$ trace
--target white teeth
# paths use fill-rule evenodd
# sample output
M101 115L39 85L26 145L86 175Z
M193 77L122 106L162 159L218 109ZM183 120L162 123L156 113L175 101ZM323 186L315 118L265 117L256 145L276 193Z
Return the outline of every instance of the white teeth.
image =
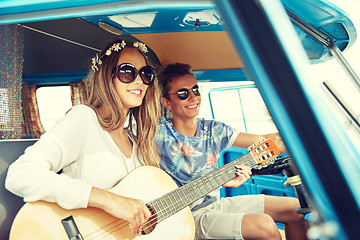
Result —
M196 105L189 106L186 108L191 108L192 109L197 107L197 103Z
M141 92L140 90L129 90L130 93L137 94L137 95L142 93Z

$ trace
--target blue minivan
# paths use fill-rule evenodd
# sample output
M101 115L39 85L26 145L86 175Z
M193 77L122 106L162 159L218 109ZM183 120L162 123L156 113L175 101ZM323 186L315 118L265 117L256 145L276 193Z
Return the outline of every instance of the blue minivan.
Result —
M191 0L168 1L132 0L1 0L0 5L0 184L0 239L12 239L10 232L15 217L24 204L23 200L7 191L4 186L8 166L15 160L64 114L70 107L83 102L82 81L86 76L91 58L109 41L119 36L141 40L149 46L152 60L158 67L177 62L187 63L191 65L203 90L202 116L221 120L246 132L279 131L289 152L266 167L264 172L256 176L237 189L222 189L222 196L259 193L298 197L303 205L298 209L305 214L309 226L308 235L310 239L360 239L360 188L356 186L360 181L360 111L359 106L360 80L350 59L354 61L359 57L357 33L360 23L356 15L356 9L360 11L360 4L355 0ZM247 149L230 148L220 154L219 164L223 165L246 153ZM36 228L36 224L32 222L23 222L21 227ZM171 234L164 234L163 239L172 239ZM151 233L140 238L151 239ZM283 164L292 169L291 173L285 169ZM126 239L113 235L111 239Z

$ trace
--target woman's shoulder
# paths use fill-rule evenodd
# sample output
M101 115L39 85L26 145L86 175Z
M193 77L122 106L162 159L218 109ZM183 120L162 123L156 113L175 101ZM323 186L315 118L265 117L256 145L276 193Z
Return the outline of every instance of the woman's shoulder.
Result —
M96 115L95 111L91 108L85 105L75 105L56 123L54 127L46 132L52 136L63 137L64 139L68 139L70 135L72 139L79 139L76 141L80 142L85 138L83 137L90 133L93 128L99 129L99 124Z
M84 104L79 104L75 105L70 109L75 111L90 112L94 112L94 110L90 107Z
M77 128L81 128L97 120L96 114L94 110L88 106L81 104L73 106L70 110L69 109L66 113L63 117L63 118L58 121L56 125L56 129L62 129L63 127L67 128L71 127L73 130Z
M83 116L83 117L96 116L96 114L94 110L90 107L86 105L82 104L79 104L74 106L66 113L69 114Z

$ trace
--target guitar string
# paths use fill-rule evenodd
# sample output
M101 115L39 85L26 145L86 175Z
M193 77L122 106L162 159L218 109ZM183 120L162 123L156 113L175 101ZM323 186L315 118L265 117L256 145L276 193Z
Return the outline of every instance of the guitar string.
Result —
M121 223L112 227L111 228L106 230L106 232L103 232L103 235L108 235L106 236L101 236L101 233L99 236L95 236L92 238L90 239L104 239L104 237L111 237L113 233L123 228L124 227L129 227L129 224L125 221L124 224L121 224ZM146 227L142 229L145 231L155 226L158 224L157 219L156 217L146 223ZM151 216L150 218L156 215L158 215L164 212L166 213L168 209L173 207L177 204L179 203L177 201L169 205L166 206L169 206L159 211L152 215ZM119 219L116 220L107 225L108 226L119 221L123 221L125 220ZM100 229L88 235L84 238L88 239L89 236L99 231ZM252 168L253 167L257 165L258 164L254 164L250 165L251 164L247 165ZM245 157L245 162L248 162L246 158ZM109 231L113 229L115 230L110 232ZM102 229L100 230L105 230L102 228ZM234 160L235 161L239 159ZM247 159L250 160L252 159Z
M101 236L101 235L95 238L95 237L88 240L93 240L98 239L105 240L111 238L109 239L113 239L113 233L122 229L125 227L128 227L129 225L129 224L125 222L127 221L121 220L124 221L124 224L120 224L116 225L111 230L113 231L107 230L106 232L102 232L104 233L102 234L106 236ZM119 219L114 222L119 221L122 219ZM86 239L88 239L87 236Z
M178 201L175 202L171 204L173 205L171 205L163 210L160 210L160 213L165 211L166 212L167 212L166 210L170 208L171 207L172 207L177 204L178 204ZM148 226L142 229L146 230L151 227L152 227L156 224L158 223L156 222L157 223L149 222L151 223L150 225L148 224L146 225ZM253 164L248 167L251 167L252 168L258 164ZM156 221L156 218L153 219ZM229 167L227 168L231 168L233 167ZM182 209L177 210L179 211ZM247 160L245 159L244 159L245 161ZM157 214L159 214L158 212Z
M107 234L106 239L108 236L112 236L112 233L116 232L116 231L121 229L124 227L129 226L129 225L125 220L121 219L116 219L116 220L97 230L96 231L85 236L84 235L84 239L92 240L97 239L104 239L104 236L101 235ZM121 221L125 224L122 225L121 223L111 227L109 229L105 229L106 227L120 221ZM89 237L94 234L95 234L98 233L100 234L96 236L92 236L90 239ZM102 230L106 232L101 232ZM120 229L119 227L120 225ZM116 230L113 230L114 229ZM112 230L114 231L111 231Z
M143 230L147 230L150 227L156 226L157 222L157 219L155 218L154 217L151 221L146 223L147 227L145 228L143 228ZM254 161L253 157L251 155L250 158L246 159L245 157L245 162L248 163L248 164L245 165L252 167L251 168L257 165L259 165L256 161L255 164L249 164L248 160L251 160ZM119 227L113 231L112 232L112 233L117 231L121 229L121 228L125 226L129 226L126 223L122 226L120 224L115 226L115 227ZM159 215L160 212L166 210L166 207L165 209L158 212L154 215ZM178 202L174 202L173 205L177 204L178 205L179 205ZM181 210L180 208L177 212ZM151 223L150 225L147 223ZM247 155L242 156L244 157ZM154 216L153 214L151 217ZM233 161L234 163L235 161L235 160ZM227 170L226 167L225 170ZM153 203L156 204L156 202ZM110 235L111 234L107 235L110 236ZM153 222L156 221L155 223ZM235 159L237 160L239 159ZM186 195L185 197L187 197Z
M114 226L102 233L102 235L108 235L106 236L101 236L101 234L98 236L92 236L94 237L88 240L99 239L104 239L108 237L111 237L113 233L123 228L124 227L129 227L129 225L126 221L122 223L124 224L119 224ZM152 228L158 224L156 217L146 223L146 227L142 229L145 231L149 229L150 228ZM174 202L167 207L159 211L152 215L151 216L150 218L156 215L158 215L164 212L168 212L167 210L175 206L176 209L176 206L174 205L178 204L178 201ZM121 219L118 219L114 221L107 225L108 226L119 221L125 221ZM258 164L254 164L250 165L250 164L247 166L252 167L253 167L257 165ZM87 240L90 235L89 233L89 235L85 237ZM245 157L245 162L248 162L246 158ZM95 233L99 231L100 231L100 229L94 232ZM104 230L103 227L101 230Z
M146 227L142 229L144 230L143 231L147 230L150 228L152 228L158 224L157 219L155 216L153 219L151 219L152 217L164 212L169 212L167 211L170 207L174 207L176 204L179 205L178 201L176 201L174 202L163 209L159 211L154 214L152 214L150 218L151 220L146 223ZM129 225L128 223L124 222L124 224L119 224L107 230L108 231L114 228L116 228L115 230L110 233L103 233L105 234L109 234L105 237L113 235L111 233L115 232L123 228L124 227L128 227ZM244 157L243 161L244 160L250 168L252 168L259 164L256 162L252 164L249 164L248 160L253 160L253 157L250 155L248 159L246 159L247 154L235 160L231 162L233 162L241 160L240 158ZM107 226L117 222L118 221L125 221L121 219L117 219L109 224ZM86 236L86 238L100 230L100 229ZM183 209L180 209L175 212L177 212ZM91 239L96 239L94 238L93 238Z
M143 229L144 231L150 228L151 227L152 227L157 224L156 218L155 218L149 222L147 222L151 224L145 224L148 225L144 228ZM164 211L165 210L165 213L168 208L169 210L169 208L172 207L178 203L179 202L175 202L173 203L171 204L173 205L169 205L171 206L166 209L160 211L160 213ZM178 211L182 210L183 209L179 209ZM158 212L157 214L159 214ZM175 207L176 209L176 206Z

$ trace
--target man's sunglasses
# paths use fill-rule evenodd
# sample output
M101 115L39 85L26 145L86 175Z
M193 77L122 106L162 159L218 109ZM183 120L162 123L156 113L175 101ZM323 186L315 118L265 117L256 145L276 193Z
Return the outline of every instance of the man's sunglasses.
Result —
M199 86L197 85L195 85L190 89L183 88L179 90L175 93L171 93L167 94L170 95L177 94L179 98L179 99L184 100L188 99L189 93L190 90L195 94L193 95L200 96Z
M113 69L112 76L115 77L115 76L123 83L129 83L134 82L136 78L138 74L139 74L144 84L149 85L150 85L154 82L155 78L155 71L153 67L149 66L145 66L143 67L139 70L137 70L135 66L129 63L122 63L117 67Z

